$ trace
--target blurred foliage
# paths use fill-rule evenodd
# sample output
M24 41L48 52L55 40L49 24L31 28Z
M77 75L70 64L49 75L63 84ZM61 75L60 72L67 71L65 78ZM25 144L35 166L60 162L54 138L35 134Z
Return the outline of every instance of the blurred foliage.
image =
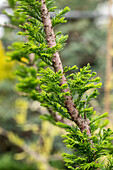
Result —
M9 153L2 155L0 161L0 170L20 170L20 166L21 168L21 170L36 170L36 166L32 164L31 165L24 163L26 162L21 162L23 161L18 162L13 159L13 155L11 154L7 154Z
M11 128L12 124L8 123L4 124L4 121L8 122L9 121L13 122L12 121L11 119L12 119L15 113L14 100L15 100L17 96L16 92L14 88L15 81L13 72L14 70L14 62L9 62L7 61L7 57L5 56L5 52L3 48L1 41L0 43L0 60L1 58L0 67L0 82L1 80L0 87L0 121L3 127L5 126L7 128Z
M74 22L69 22L65 28L65 25L61 26L60 27L60 28L64 34L70 33L69 34L69 38L68 38L66 50L64 50L61 52L61 56L62 55L66 65L73 65L73 63L77 63L78 66L79 64L79 67L86 65L88 62L93 66L99 69L102 69L101 66L99 68L100 63L99 61L103 56L104 55L105 57L105 48L104 50L101 44L102 44L103 39L105 39L105 32L101 31L96 25L88 20L84 19L84 20L77 21L73 23Z
M5 56L5 52L2 45L2 43L0 40L0 80L9 79L13 79L14 78L13 73L14 62L6 62L8 61L5 61L9 59Z
M14 8L16 4L16 1L14 0L8 0L8 2L11 8Z
M87 64L88 63L90 63L93 69L96 70L102 79L103 83L104 82L105 74L105 64L106 58L105 60L106 52L106 29L104 25L102 25L102 26L98 24L98 20L96 18L92 19L86 19L77 19L74 21L69 21L65 26L65 24L58 27L58 30L61 30L63 34L69 34L69 39L68 37L66 49L61 52L61 55L64 65L70 65L77 64L77 66L81 67ZM87 0L83 1L75 0L70 0L70 3L66 1L62 0L60 1L58 0L57 3L58 3L60 8L61 8L68 4L71 9L84 11L85 10L91 11L96 10L96 7L101 3L106 1L100 0Z
M64 163L62 159L59 155L61 153L60 148L65 149L64 145L59 143L59 146L57 146L57 151L53 146L56 141L53 139L63 133L59 128L55 127L48 122L43 122L37 117L47 111L45 108L40 106L40 103L31 101L28 102L24 97L24 99L19 97L14 86L15 82L15 77L11 71L14 70L15 64L10 62L10 63L6 61L5 52L1 43L1 47L0 56L2 61L0 65L1 78L0 87L0 130L1 150L0 148L1 160L2 166L0 166L0 169L7 170L13 169L18 170L18 166L20 170L26 169L30 169L29 164L32 169L46 169L50 166L60 168L64 169ZM35 155L42 154L44 160L48 159L48 161L45 161L45 164L43 164L40 157L37 159ZM61 138L59 141L62 143ZM59 162L59 165L55 162ZM6 154L4 153L9 152ZM21 163L21 169L20 168Z

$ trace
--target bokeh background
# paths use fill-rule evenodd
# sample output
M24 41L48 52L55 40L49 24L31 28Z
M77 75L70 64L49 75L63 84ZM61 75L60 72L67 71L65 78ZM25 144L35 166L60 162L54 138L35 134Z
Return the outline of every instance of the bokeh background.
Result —
M18 25L18 21L12 17L15 6L15 0L0 0L0 170L59 170L67 170L61 156L61 152L71 152L64 145L60 136L65 133L64 131L47 122L40 119L40 115L47 112L46 108L40 106L40 103L36 101L29 101L18 92L16 86L18 79L15 75L15 71L18 66L17 62L10 62L7 51L11 44L16 41L23 41L23 38L16 34L19 30ZM107 111L109 115L107 122L109 121L109 125L113 130L112 122L113 118L112 113L113 115L113 76L112 69L113 51L112 47L113 43L112 41L113 37L113 28L112 24L113 8L112 0L64 0L56 0L56 3L59 9L69 6L72 12L72 16L69 18L67 17L68 23L56 27L56 31L60 30L64 34L68 34L69 36L65 49L61 51L60 55L64 66L72 66L76 64L79 68L82 67L88 63L92 66L92 70L97 72L100 77L103 84L101 89L99 89L100 94L97 99L93 100L91 104L99 115ZM7 11L8 16L5 15ZM14 23L15 27L12 26Z

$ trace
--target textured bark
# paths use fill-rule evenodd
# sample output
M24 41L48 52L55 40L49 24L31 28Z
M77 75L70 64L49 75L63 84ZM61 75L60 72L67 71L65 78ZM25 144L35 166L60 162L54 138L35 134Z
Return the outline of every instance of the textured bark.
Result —
M89 123L88 119L84 119L80 116L79 115L78 110L77 110L73 101L71 95L69 96L65 96L65 107L67 108L69 115L70 113L71 119L71 120L75 122L78 126L80 128L81 132L85 130L87 130L87 133L89 137L91 136L90 127L89 128ZM55 36L54 31L52 27L52 23L50 17L50 15L46 6L45 1L46 0L41 0L42 5L41 6L41 17L43 22L44 28L46 34L46 38L49 46L51 48L56 45L55 38ZM52 58L53 67L56 73L57 72L60 70L61 70L62 74L63 74L61 80L60 85L67 83L66 77L64 76L63 72L63 68L61 60L58 52L57 51L54 55L53 60ZM65 89L64 88L63 92L67 92L68 90L70 92L69 88Z

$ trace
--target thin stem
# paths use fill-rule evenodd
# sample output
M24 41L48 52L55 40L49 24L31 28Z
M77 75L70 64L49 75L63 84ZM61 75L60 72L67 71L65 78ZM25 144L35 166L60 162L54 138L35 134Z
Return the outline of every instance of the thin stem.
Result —
M19 29L19 27L11 24L0 24L0 27L5 27L15 29Z

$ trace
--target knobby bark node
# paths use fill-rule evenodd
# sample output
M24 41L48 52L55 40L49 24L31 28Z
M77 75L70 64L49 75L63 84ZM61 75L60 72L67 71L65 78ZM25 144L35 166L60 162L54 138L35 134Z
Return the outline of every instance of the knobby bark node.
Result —
M73 101L71 95L69 96L66 95L65 98L65 106L67 109L69 114L70 114L72 121L73 121L77 124L81 131L82 133L85 129L86 130L89 137L91 136L90 127L88 122L87 119L82 118L79 114ZM44 28L46 35L47 42L50 48L51 48L56 45L55 36L54 29L53 31L52 23L50 17L50 15L45 3L45 0L41 0L41 16L44 27ZM60 85L67 83L67 81L65 75L63 73L63 68L61 60L58 52L55 52L55 55L54 53L52 61L54 70L56 72L58 72L60 69L62 73L62 77L61 80ZM69 88L62 90L64 92L70 92Z

